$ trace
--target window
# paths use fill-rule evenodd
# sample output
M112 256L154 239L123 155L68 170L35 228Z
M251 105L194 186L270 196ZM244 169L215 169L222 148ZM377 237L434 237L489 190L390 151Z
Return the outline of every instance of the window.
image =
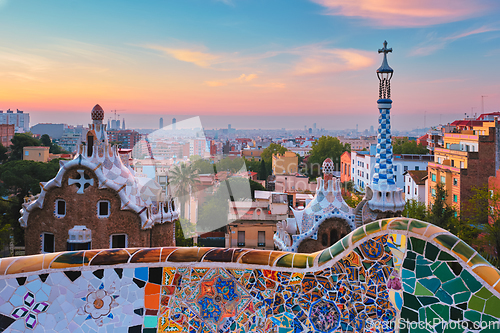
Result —
M408 171L408 166L405 165L404 167L404 171Z
M457 178L453 178L453 185L456 186L458 185L458 179Z
M57 199L55 202L55 213L56 217L60 218L65 216L66 212L66 205L65 201L61 199Z
M432 172L431 176L431 180L434 182L436 182L436 174L433 174Z
M397 165L394 165L394 171L397 171Z
M440 179L441 183L446 183L446 179L445 176L441 176Z
M434 198L436 195L436 190L437 189L433 188L431 190L431 194Z
M54 234L50 233L43 233L42 236L42 253L50 253L55 252L55 239Z
M407 189L407 193L410 194L410 186L408 186Z
M455 160L451 159L451 166L454 167L455 165Z
M464 168L464 163L462 160L460 163L460 168Z
M415 188L415 195L417 195L417 188Z
M458 202L458 198L456 194L453 194L453 202Z
M258 246L261 247L265 247L265 231L258 231Z
M394 179L394 181L397 182L397 176L395 174Z
M238 231L238 246L245 246L245 231Z
M419 170L419 166L415 166L415 170L418 171Z
M25 156L29 156L29 151L25 151Z
M438 157L438 164L441 164L441 157Z
M115 234L110 236L110 248L126 248L128 245L128 238L126 234Z
M100 200L102 201L98 201L97 205L98 217L101 218L109 217L110 213L110 202L106 200Z

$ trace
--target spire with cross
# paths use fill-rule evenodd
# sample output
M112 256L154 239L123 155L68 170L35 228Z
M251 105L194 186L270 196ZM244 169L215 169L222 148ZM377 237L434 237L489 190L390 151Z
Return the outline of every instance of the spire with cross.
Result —
M383 48L378 50L378 53L384 53L384 56L382 64L377 70L377 75L379 79L379 99L390 99L390 81L392 77L393 73L393 69L388 65L387 57L387 53L392 52L392 48L387 48L387 41L384 41Z

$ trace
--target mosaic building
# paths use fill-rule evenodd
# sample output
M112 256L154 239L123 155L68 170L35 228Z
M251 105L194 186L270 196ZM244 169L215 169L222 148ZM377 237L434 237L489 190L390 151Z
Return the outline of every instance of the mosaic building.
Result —
M379 98L377 102L379 110L379 121L375 164L374 173L371 184L366 186L365 196L355 209L348 206L342 198L340 180L333 176L334 165L331 159L326 159L323 164L323 179L318 178L318 183L314 199L302 210L293 210L294 217L278 223L274 241L277 248L281 250L294 252L309 253L323 249L333 244L340 238L357 227L381 218L394 217L400 215L404 208L403 190L396 187L393 168L393 155L390 120L390 111L392 103L390 96L390 81L393 75L393 70L387 63L387 53L392 52L392 48L388 48L385 40L384 47L378 51L384 54L382 65L377 69L377 75L379 79Z
M88 250L98 248L168 246L174 246L173 222L178 218L178 213L173 210L172 199L165 202L158 202L162 188L153 180L143 177L136 177L134 172L130 167L123 164L116 147L109 145L106 130L106 125L102 123L105 111L97 104L91 114L93 122L89 127L85 142L79 147L78 153L72 161L60 161L60 170L54 178L45 183L41 183L41 194L26 199L19 222L25 229L25 239L26 253L31 254L70 250Z
M276 332L483 332L498 332L500 328L500 273L464 242L448 232L428 223L403 217L375 221L358 228L327 249L311 254L300 254L276 251L241 249L163 247L165 248L89 250L0 259L0 332Z

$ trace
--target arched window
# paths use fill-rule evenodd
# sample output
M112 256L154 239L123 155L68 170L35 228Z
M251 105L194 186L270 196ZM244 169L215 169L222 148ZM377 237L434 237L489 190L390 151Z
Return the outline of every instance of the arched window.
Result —
M334 244L338 241L337 232L337 230L335 229L331 229L330 234L330 246Z

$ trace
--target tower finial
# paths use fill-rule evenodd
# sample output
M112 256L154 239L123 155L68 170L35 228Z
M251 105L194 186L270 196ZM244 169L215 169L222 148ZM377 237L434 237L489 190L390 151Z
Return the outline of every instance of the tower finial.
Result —
M384 41L383 48L378 50L378 53L384 53L384 56L382 64L377 70L377 75L380 81L379 88L379 99L390 99L390 81L393 75L393 70L388 64L387 57L387 53L392 53L392 48L387 48L387 41Z

